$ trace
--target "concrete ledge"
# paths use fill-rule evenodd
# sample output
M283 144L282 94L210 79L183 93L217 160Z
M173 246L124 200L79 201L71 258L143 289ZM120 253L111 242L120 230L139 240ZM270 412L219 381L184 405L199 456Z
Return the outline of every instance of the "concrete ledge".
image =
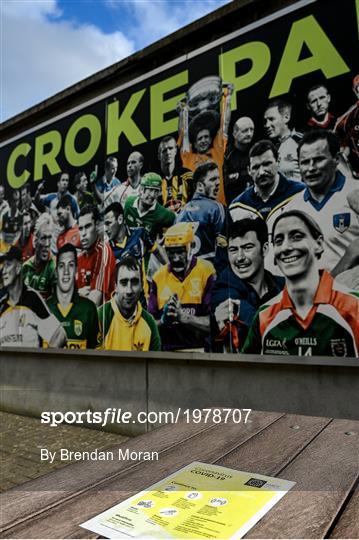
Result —
M106 355L88 356L52 354L41 354L45 351L10 352L2 350L0 354L0 374L1 378L0 407L4 411L39 417L43 411L102 411L108 408L121 408L134 414L147 410L147 370L145 358L133 360L123 358L119 361L114 357ZM129 435L137 435L145 431L146 426L135 424L119 426L113 423L108 431ZM87 427L97 427L95 424Z
M0 408L5 411L39 417L42 411L101 411L112 407L136 414L141 411L169 411L218 406L274 411L342 418L359 419L359 360L354 358L339 358L299 357L288 359L275 356L262 357L242 355L191 353L126 353L111 351L74 351L3 348L0 352L1 389L0 394ZM107 425L106 430L128 435L135 435L145 432L155 426L132 423L125 425Z
M176 362L182 360L214 363L215 362L222 364L226 363L245 364L268 364L303 365L316 366L359 367L359 359L354 357L344 358L337 357L301 356L290 356L270 355L262 356L258 355L211 353L199 352L148 352L144 353L139 351L124 352L120 351L104 351L87 349L83 350L47 349L38 349L35 354L39 356L50 356L69 358L69 357L92 358L113 358L121 361L125 359L132 362L136 359L142 360L146 359L150 361L157 360L172 362ZM0 347L0 356L7 355L34 355L36 351L32 348Z
M322 365L293 365L289 362L283 363L240 362L224 365L209 362L206 366L197 362L184 362L170 363L162 361L153 361L149 370L148 392L149 396L149 410L175 410L179 407L183 409L204 408L216 406L238 408L244 408L328 417L359 419L359 367Z

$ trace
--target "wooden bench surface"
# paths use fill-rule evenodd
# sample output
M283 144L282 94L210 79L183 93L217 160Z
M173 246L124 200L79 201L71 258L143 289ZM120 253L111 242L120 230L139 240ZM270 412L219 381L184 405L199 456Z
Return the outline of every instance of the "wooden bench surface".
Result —
M193 461L214 463L235 469L284 478L296 482L296 486L246 535L250 538L359 538L359 497L357 488L359 477L359 421L345 420L253 411L247 424L180 423L166 426L111 448L116 454L119 448L132 450L155 451L159 453L159 461L113 461L81 462L68 466L5 492L0 497L1 516L0 525L3 538L97 538L95 534L80 528L79 524L147 487Z

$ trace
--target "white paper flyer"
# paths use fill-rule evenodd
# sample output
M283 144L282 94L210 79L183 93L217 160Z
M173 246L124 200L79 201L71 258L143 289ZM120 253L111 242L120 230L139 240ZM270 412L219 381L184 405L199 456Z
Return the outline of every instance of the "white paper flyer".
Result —
M84 523L82 527L108 538L158 538L163 539L194 538L240 539L293 487L294 482L252 473L243 472L215 465L193 462L175 473Z

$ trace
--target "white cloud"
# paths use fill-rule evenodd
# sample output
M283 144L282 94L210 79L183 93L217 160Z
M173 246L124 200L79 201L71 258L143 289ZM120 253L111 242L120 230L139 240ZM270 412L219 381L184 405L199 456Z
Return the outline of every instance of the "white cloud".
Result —
M20 112L107 66L134 52L134 43L120 31L105 35L97 26L86 24L80 25L73 22L59 19L61 14L55 0L35 1L1 0L1 52L2 56L1 77L1 115L3 120Z
M105 33L97 26L64 19L56 0L0 0L1 22L1 119L4 120L21 112L73 84L118 61L136 51L182 27L231 0L103 0L105 6L109 8L123 30L110 33Z
M34 2L27 0L2 0L2 14L8 17L20 19L18 20L24 19L24 15L28 19L37 20L41 19L45 16L57 17L61 16L61 11L57 5L55 0L38 0Z
M121 0L106 0L107 6L113 10L127 9L134 19L134 25L129 28L129 35L136 43L138 49L143 47L169 34L225 4L231 0Z

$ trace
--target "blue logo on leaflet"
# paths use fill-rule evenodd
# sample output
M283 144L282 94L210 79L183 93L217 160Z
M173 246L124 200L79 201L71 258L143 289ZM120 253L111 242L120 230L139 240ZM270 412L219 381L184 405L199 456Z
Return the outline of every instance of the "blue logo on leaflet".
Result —
M336 230L340 233L344 233L349 227L350 225L351 217L350 213L340 213L342 214L337 214L333 215L333 225Z

